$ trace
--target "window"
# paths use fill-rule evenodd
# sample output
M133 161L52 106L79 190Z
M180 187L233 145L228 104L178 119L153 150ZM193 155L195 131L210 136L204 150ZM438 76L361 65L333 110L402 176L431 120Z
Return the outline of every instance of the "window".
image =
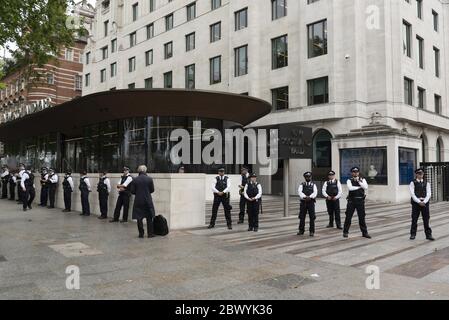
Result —
M164 88L172 88L172 72L170 71L171 72L164 73Z
M272 91L272 103L273 109L274 111L288 109L289 107L289 89L287 86L285 87L278 88L270 90Z
M247 28L248 24L248 9L246 8L235 12L235 31L241 30L242 29Z
M318 22L308 25L308 57L311 58L327 54L327 19L322 21Z
M287 0L271 0L272 4L272 20L275 20L283 17L287 15Z
M420 87L418 87L418 108L424 109L425 108L426 100L426 90Z
M128 89L135 89L135 83L131 83L129 84L128 85Z
M412 106L413 106L413 88L414 88L413 84L413 80L412 80L408 78L404 78L404 103L409 105Z
M418 48L418 64L421 69L424 69L424 41L421 37L417 36Z
M48 73L47 76L47 84L52 85L54 84L54 75L52 73ZM11 88L11 92L13 91ZM12 85L11 86L12 88Z
M433 21L434 31L438 32L439 30L439 16L437 12L433 10L432 9Z
M65 60L72 61L73 61L73 50L70 48L66 48L65 53Z
M288 40L287 35L285 35L280 37L272 39L272 69L277 69L288 66Z
M138 3L136 3L132 5L132 21L136 21L138 17Z
M187 21L190 21L196 18L196 2L190 4L186 7L187 15Z
M440 114L441 114L441 96L437 95L435 95L434 98L435 109L435 113Z
M86 64L87 66L90 62L90 58L91 52L87 52L86 55Z
M309 106L319 104L328 103L329 101L328 86L328 77L323 77L321 78L313 79L307 81L308 85L308 104Z
M195 66L193 63L192 65L186 66L185 69L185 85L186 89L195 89Z
M173 29L174 23L174 18L173 14L170 14L165 17L165 27L166 31L168 31L172 29Z
M399 169L400 185L408 185L414 178L414 172L417 167L417 150L415 149L403 148L399 148Z
M423 19L423 1L421 0L416 0L417 8L417 16L419 19Z
M436 162L442 162L442 161L444 157L443 151L444 153L443 144L440 136L437 140L436 147Z
M221 56L216 56L218 57L211 58L210 61L210 84L216 84L221 82Z
M404 53L406 56L411 58L412 56L412 51L411 44L412 38L411 40L412 34L411 26L408 22L404 21L403 22L403 49Z
M186 36L186 52L189 51L194 50L195 48L195 34L194 32L187 35Z
M155 10L156 4L156 2L155 4L156 0L149 0L149 11L152 12Z
M153 87L153 79L151 76L150 78L146 78L144 81L144 85L145 89L152 89Z
M129 35L130 47L134 47L136 45L137 41L137 36L136 32L134 32Z
M102 58L103 60L108 58L108 47L106 46L102 48L101 47Z
M211 0L211 10L214 10L220 7L221 7L221 0Z
M90 73L89 73L85 75L85 85L86 87L90 86Z
M362 177L365 177L369 185L388 185L387 155L387 147L375 147L373 148L364 148L344 149L340 149L340 171L341 181L344 182L351 178L351 168L354 166L359 166Z
M134 72L136 68L136 58L134 57L128 59L129 68L129 72Z
M117 39L113 39L112 41L111 39L111 53L113 53L117 51Z
M217 22L219 23L212 24L210 27L210 42L212 43L217 41L221 39L221 22Z
M320 129L314 134L312 144L313 151L312 162L312 168L324 168L327 172L332 166L332 136L329 131L324 129Z
M149 50L145 52L145 65L148 66L153 64L153 50Z
M106 81L106 69L102 69L100 72L100 82L103 83Z
M148 25L147 24L146 31L147 39L150 39L154 37L154 24L152 23Z
M440 77L440 50L438 48L434 47L433 50L434 50L434 54L435 70L435 75L436 77Z
M117 72L117 63L115 62L116 63L112 63L110 66L110 76L111 78L116 76Z
M75 75L75 90L82 90L82 76L80 75Z
M103 26L104 32L104 36L105 38L108 34L108 27L109 21L107 20L105 22L104 20Z
M234 49L235 55L235 77L246 75L248 72L248 46L246 45L241 47Z
M164 45L164 58L167 59L171 58L173 55L173 42L169 42Z

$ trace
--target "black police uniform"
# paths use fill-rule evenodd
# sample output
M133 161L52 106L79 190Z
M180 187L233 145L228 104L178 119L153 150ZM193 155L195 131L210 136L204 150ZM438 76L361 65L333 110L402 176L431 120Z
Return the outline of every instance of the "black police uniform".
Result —
M366 213L365 212L365 200L366 196L365 191L362 187L358 189L353 191L349 191L347 206L345 215L346 215L345 219L344 228L344 234L348 234L351 224L353 215L356 209L358 217L360 229L363 235L368 235L368 232L365 220ZM352 186L360 187L359 181L353 178L350 179Z
M258 199L254 201L250 201L245 198L247 202L248 214L249 229L257 231L259 227L259 215L260 203L260 199ZM249 198L254 198L258 195L259 191L258 189L259 183L255 183L249 182L247 185L246 193Z
M80 180L79 191L80 189L81 195L82 215L84 215L89 216L90 214L89 193L90 193L87 183L85 181L85 179L88 177L81 177Z
M427 202L423 208L411 198L412 210L412 219L411 232L411 236L416 236L417 230L418 219L421 213L423 221L425 234L427 238L432 237L432 230L430 227L430 202ZM414 191L415 195L418 199L427 197L427 181L419 182L416 179L413 181L414 185Z
M21 187L21 175L19 174L17 174L16 181L17 190L17 194L18 198L17 201L20 205L23 201L23 191ZM24 170L23 172L25 172Z
M129 189L130 185L128 185L123 191L119 191L119 195L117 199L116 206L114 212L114 216L113 221L119 221L121 208L123 207L123 214L122 219L125 223L128 219L129 209L130 200L131 196L131 192ZM120 185L123 185L126 181L130 175L122 175Z
M26 171L26 175L27 174L29 178L24 181L25 189L25 191L22 190L22 196L23 208L25 211L28 207L29 208L31 209L31 205L33 202L35 197L35 193L34 180L35 178L33 173L29 171Z
M240 192L240 200L239 207L240 211L239 216L239 223L243 223L244 222L245 212L245 207L247 203L247 200L244 195L244 188L248 182L248 178L246 174L244 176L242 173L241 177L242 181L241 180L241 185L243 189Z
M40 206L42 206L46 207L48 202L48 191L49 187L48 184L49 184L48 180L45 179L45 176L48 174L46 173L42 173L41 176L41 189L40 202ZM48 179L48 176L47 177Z
M230 197L229 192L220 196L214 193L214 198L212 210L212 214L210 224L210 226L215 226L215 224L220 204L223 204L226 219L228 227L232 226L231 212L232 208L230 204ZM229 179L227 176L217 176L216 179L215 189L219 191L219 192L223 192L227 187L227 183Z
M300 233L304 233L305 229L305 221L307 213L309 214L309 233L315 233L315 221L316 217L315 212L315 205L316 199L310 199L310 201L302 200L300 201L300 205L299 220L300 218L299 231ZM311 196L314 192L314 188L315 184L312 181L308 182L302 182L302 193L307 196Z
M341 218L340 205L340 201L339 199L333 200L327 200L326 198L326 204L329 217L329 226L333 226L334 222L334 218L337 228L341 228ZM334 181L327 181L326 194L331 197L336 197L338 194L338 180L335 179Z
M99 180L97 187L97 190L99 198L99 203L101 215L101 217L107 218L108 208L108 202L109 194L108 187L104 181L108 178L106 177L101 177Z
M10 174L9 181L10 196L9 200L10 200L14 201L15 199L16 182L13 174Z
M7 199L8 197L8 185L10 178L10 176L12 175L8 174L1 178L2 186L2 194L1 198L3 199Z
M63 190L64 206L66 211L69 212L71 211L72 191L73 192L70 182L69 183L68 178L71 176L65 176L63 182L62 181Z
M56 190L57 186L57 182L55 183L50 180L52 177L56 175L56 173L51 173L53 174L49 174L48 179L48 184L47 182L48 188L49 207L50 208L55 208Z

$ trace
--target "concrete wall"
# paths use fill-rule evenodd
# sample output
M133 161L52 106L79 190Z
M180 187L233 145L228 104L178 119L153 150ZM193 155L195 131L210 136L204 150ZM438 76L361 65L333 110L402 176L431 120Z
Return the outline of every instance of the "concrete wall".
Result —
M154 179L155 192L152 196L156 211L156 215L162 214L167 220L171 229L181 229L202 226L205 224L205 205L206 201L204 192L206 179L206 175L202 174L155 174L150 176ZM89 197L91 213L96 215L100 215L98 198L98 194L96 190L98 179L98 175L89 175L90 181L93 189ZM120 179L121 174L110 174L107 176L111 179L112 191L109 197L108 217L112 217L118 195L115 188ZM81 212L80 192L78 188L79 184L79 175L74 173L73 177L75 186L75 190L72 194L72 210ZM62 209L64 208L62 183L63 175L59 175L60 180L57 188L56 207ZM40 196L40 188L39 177L36 176L35 180L36 190L36 198L35 202L39 204ZM130 214L131 219L133 201L134 197L131 197Z

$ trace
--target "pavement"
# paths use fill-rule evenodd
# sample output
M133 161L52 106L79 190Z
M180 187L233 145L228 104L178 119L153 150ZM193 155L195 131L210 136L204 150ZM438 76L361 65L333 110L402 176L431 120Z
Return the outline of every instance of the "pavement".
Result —
M282 218L282 198L265 197L259 233L247 232L247 225L235 225L232 231L226 230L222 210L216 229L210 230L205 227L172 232L166 237L138 239L136 223L114 224L98 220L95 216L81 217L77 212L63 213L58 209L35 208L27 212L21 211L19 206L10 201L0 199L0 299L221 299L255 299L259 300L284 299L449 299L449 203L431 204L431 222L437 242L425 241L421 223L416 241L409 241L410 204L392 204L368 203L367 222L373 240L362 239L355 216L349 239L343 239L339 230L326 228L327 214L321 211L317 216L317 229L315 238L296 236L298 202L293 197L291 207L292 217ZM74 284L71 271L80 268L80 289L68 289L67 284ZM379 275L365 273L369 270L379 270ZM210 203L206 208L209 216ZM233 217L236 222L236 208Z

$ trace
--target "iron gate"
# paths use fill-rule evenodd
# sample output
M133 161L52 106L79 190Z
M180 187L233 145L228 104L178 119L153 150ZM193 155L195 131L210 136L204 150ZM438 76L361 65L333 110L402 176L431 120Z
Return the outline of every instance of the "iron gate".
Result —
M449 162L439 162L429 163L421 163L421 166L424 170L426 175L426 179L430 182L432 190L432 200L437 202L442 201L449 201Z

